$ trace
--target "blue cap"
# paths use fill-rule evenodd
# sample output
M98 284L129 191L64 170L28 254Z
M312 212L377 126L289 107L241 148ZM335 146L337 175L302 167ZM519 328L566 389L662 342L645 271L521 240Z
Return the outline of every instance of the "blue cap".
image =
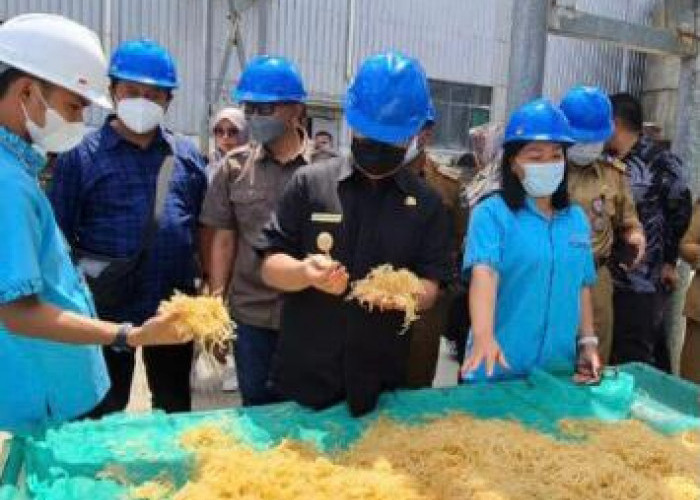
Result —
M572 137L576 142L587 143L603 142L610 138L614 127L611 102L607 94L597 87L583 86L577 86L570 90L561 101L560 108L567 117L571 129Z
M553 105L548 99L536 99L524 105L513 112L506 126L504 144L519 141L525 142L540 141L553 142L570 145L575 142L571 136L571 131L566 117L563 112Z
M178 85L176 67L174 60L167 50L152 40L142 39L143 40L127 41L120 44L114 52L111 58L108 75L114 79L123 80L146 84L169 89L176 89Z
M254 58L246 65L241 76L238 84L231 94L233 99L238 102L304 102L307 96L300 73L296 66L286 58L266 55L261 55Z
M405 142L420 131L427 119L430 99L428 82L424 71L417 60L395 52L388 52L369 57L363 62L347 92L344 104L346 119L351 128L366 137L385 143L398 143Z

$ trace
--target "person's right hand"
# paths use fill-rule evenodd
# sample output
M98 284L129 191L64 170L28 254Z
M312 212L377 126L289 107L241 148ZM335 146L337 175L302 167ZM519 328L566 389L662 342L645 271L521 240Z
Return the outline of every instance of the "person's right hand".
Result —
M486 340L481 340L475 339L470 352L464 362L460 371L463 379L470 373L478 369L485 360L486 363L486 375L490 377L493 374L496 362L505 369L511 369L502 350L496 339L492 337Z
M133 328L127 339L128 344L132 347L161 345L180 344L188 342L192 339L184 337L178 332L176 326L179 314L174 312L168 313L159 313L139 327Z
M349 276L345 268L339 263L324 255L311 255L304 260L304 273L310 285L311 286L323 292L333 295L342 295L347 289L349 280Z

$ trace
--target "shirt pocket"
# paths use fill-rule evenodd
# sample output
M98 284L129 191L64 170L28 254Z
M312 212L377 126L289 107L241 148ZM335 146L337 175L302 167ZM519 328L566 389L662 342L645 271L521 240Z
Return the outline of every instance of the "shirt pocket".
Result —
M310 214L309 221L304 225L303 238L303 244L305 252L312 254L317 254L325 253L325 249L324 245L330 244L330 256L338 261L346 258L346 247L345 234L343 228L342 214L330 213L317 213ZM330 216L326 219L321 219L314 217L319 215Z
M255 239L262 228L269 218L272 210L267 199L267 193L264 189L254 186L240 186L230 192L229 198L234 210L237 229L245 239Z

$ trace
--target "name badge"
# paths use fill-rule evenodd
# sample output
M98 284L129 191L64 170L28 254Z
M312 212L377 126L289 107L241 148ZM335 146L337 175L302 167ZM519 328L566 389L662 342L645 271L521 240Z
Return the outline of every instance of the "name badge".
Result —
M330 213L312 213L311 217L311 221L314 222L325 223L340 224L342 221L342 214Z

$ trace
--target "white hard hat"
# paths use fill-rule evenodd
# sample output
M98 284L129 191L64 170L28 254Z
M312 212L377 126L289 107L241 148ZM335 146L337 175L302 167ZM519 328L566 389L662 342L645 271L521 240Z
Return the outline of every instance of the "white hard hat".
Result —
M108 92L107 63L99 39L95 33L84 26L64 17L51 14L35 13L13 17L0 26L0 61L8 65L73 92L105 108L112 108Z

